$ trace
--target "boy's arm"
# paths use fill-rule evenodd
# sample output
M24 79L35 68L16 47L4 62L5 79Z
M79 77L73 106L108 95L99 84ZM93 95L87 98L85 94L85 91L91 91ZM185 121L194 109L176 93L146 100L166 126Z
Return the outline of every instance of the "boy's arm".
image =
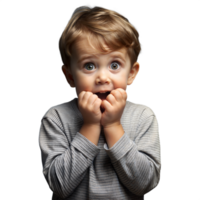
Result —
M42 155L43 168L43 172L46 179L52 191L60 197L65 198L69 196L76 188L80 183L86 174L88 168L92 163L95 157L99 153L99 148L94 144L85 138L81 133L77 133L70 144L68 140L60 123L49 118L45 116L42 120L40 131L39 141Z
M119 178L126 188L127 188L133 193L137 195L143 195L154 188L158 184L160 177L160 170L161 166L160 161L160 147L157 121L155 116L150 109L146 109L143 113L140 119L140 123L137 132L137 137L135 141L131 140L126 133L115 143L110 145L111 147L109 150L106 146L105 148L111 160L115 170ZM107 129L107 138L113 138L112 136L115 132ZM127 116L128 118L132 116ZM121 129L118 130L121 131Z
M101 128L101 126L99 125L93 125L83 124L83 126L81 128L79 132L81 133L79 134L81 134L91 142L97 146L98 144L100 134Z

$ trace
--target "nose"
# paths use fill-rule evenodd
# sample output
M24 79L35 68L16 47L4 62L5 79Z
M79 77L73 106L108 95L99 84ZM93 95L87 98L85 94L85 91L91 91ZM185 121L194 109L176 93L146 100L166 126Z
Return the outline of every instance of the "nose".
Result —
M109 73L105 72L105 70L103 70L99 71L99 72L96 79L96 84L109 84L110 83L110 79L108 74Z

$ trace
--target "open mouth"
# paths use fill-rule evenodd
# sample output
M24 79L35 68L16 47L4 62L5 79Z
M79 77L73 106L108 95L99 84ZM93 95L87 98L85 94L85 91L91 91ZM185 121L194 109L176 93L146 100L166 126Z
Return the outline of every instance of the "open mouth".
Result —
M98 97L99 98L102 100L105 100L110 93L110 91L103 93L102 92L100 93L101 92L95 93ZM102 113L106 110L101 106L100 109Z
M98 97L99 98L102 100L105 100L106 98L110 93L109 90L108 92L102 93L98 92L100 93L95 93Z

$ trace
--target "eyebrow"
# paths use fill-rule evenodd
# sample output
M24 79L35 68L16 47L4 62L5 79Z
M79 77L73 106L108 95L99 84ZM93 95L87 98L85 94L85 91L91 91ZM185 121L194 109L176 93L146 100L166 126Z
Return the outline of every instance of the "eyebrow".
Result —
M125 62L125 58L121 52L112 52L110 53L110 57L112 57L114 59L118 58L122 60L124 62ZM91 59L95 57L98 58L98 54L96 55L94 54L90 55L92 54L87 55L89 54L82 56L79 60L78 58L78 63L80 63L84 60L89 59Z

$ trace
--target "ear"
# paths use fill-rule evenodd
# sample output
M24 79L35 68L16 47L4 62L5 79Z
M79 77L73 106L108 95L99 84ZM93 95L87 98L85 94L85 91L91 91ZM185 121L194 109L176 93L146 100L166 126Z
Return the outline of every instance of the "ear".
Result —
M74 81L70 67L68 66L63 65L62 68L62 70L67 80L67 81L71 87L75 87Z
M139 70L139 63L135 62L131 68L128 78L128 80L127 85L131 85L137 74Z

